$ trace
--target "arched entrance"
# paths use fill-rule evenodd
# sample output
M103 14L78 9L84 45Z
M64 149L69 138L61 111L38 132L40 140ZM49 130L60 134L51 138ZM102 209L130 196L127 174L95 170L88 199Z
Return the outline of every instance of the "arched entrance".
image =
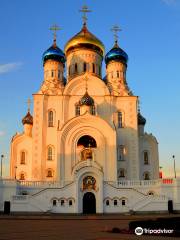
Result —
M86 192L83 197L83 213L86 214L92 214L96 213L96 200L95 195L91 192Z

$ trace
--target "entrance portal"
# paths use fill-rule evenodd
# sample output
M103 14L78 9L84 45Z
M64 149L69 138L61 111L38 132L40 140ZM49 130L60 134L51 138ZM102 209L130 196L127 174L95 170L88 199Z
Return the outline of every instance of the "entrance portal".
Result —
M83 199L83 213L86 214L92 214L96 213L96 200L95 196L92 192L88 192L84 194Z

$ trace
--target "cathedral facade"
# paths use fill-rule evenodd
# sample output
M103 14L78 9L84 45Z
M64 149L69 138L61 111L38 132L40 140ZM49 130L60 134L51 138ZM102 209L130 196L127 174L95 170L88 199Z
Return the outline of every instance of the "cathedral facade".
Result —
M44 79L38 91L33 94L33 113L30 113L30 108L22 121L25 131L14 135L11 142L10 169L11 179L1 181L0 189L4 189L1 198L1 211L5 207L15 211L74 213L117 213L135 211L167 211L170 203L178 210L180 208L179 193L174 194L172 185L178 185L177 179L165 180L159 178L158 142L154 136L144 131L146 120L141 114L138 104L138 97L133 94L128 85L126 77L128 62L128 55L118 44L116 39L111 50L106 53L103 43L89 31L85 21L81 30L67 42L63 52L57 45L55 37L52 46L45 51L42 58L44 71ZM106 74L102 76L102 64L105 60Z

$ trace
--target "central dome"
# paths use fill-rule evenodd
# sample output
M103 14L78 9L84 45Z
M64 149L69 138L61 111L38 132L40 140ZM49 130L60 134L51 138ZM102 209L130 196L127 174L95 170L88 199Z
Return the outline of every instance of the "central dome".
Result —
M87 48L92 49L98 52L102 55L104 55L105 49L103 43L94 35L87 29L86 24L84 24L83 27L79 33L78 33L74 36L66 43L64 51L66 55L69 51L79 48Z

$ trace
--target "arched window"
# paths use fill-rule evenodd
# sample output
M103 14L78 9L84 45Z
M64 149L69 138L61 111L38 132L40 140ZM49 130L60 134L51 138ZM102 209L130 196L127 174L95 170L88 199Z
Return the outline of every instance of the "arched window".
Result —
M101 75L101 66L99 66L98 70L99 68L99 75Z
M60 79L61 75L61 73L59 69L58 71L58 79Z
M76 62L75 65L75 75L78 71L78 67Z
M124 161L125 159L125 146L123 145L119 145L118 148L118 152L117 153L118 157L118 161Z
M149 164L149 160L148 151L144 151L143 154L144 165L148 165Z
M91 108L91 114L94 115L96 114L95 110L95 106L93 105Z
M55 199L53 199L53 206L57 206L57 200Z
M20 160L20 164L25 164L26 159L26 155L25 151L22 151L21 153Z
M119 71L117 71L117 78L119 78Z
M61 206L64 206L65 204L65 202L63 198L60 203L61 203Z
M144 178L144 180L150 180L150 176L149 172L144 172L143 176Z
M123 119L122 112L120 111L118 111L117 116L118 120L117 118L118 122L118 128L123 128Z
M20 173L20 177L19 180L25 180L25 174L24 173Z
M47 172L47 177L49 177L49 178L53 177L53 174L52 169L48 169Z
M77 104L75 106L75 115L78 116L80 115L80 106L81 105Z
M49 111L48 114L48 127L53 127L54 116L53 115L53 111Z
M72 206L73 205L73 201L71 200L69 200L69 206Z
M120 178L124 178L125 176L125 169L121 168L122 169L119 169L118 177Z
M123 207L124 206L126 205L126 200L124 199L123 198L121 202Z
M85 73L87 69L87 65L84 61L83 66L83 70Z
M71 69L69 65L68 72L69 77L71 74Z
M51 77L54 77L54 71L52 69L51 73Z
M106 200L106 206L109 206L110 204L109 200Z
M117 206L118 205L118 201L116 200L114 200L114 206Z
M48 146L47 151L47 160L53 160L54 155L53 157L54 154L53 153L53 147L52 146Z
M95 65L96 64L92 63L92 72L95 73Z

